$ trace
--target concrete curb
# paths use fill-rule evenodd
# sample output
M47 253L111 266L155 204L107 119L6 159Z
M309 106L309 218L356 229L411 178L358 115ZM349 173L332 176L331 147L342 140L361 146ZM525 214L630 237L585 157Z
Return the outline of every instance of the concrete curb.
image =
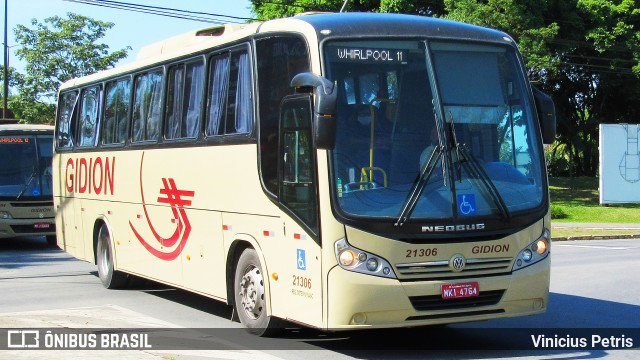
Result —
M634 234L630 235L583 235L579 236L559 237L552 237L551 241L564 241L587 240L602 240L625 239L640 239L640 234Z

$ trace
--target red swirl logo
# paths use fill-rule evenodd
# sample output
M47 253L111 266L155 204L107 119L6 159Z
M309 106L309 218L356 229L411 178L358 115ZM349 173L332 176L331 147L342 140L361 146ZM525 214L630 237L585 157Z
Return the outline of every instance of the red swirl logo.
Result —
M172 235L168 237L164 237L160 235L152 223L147 210L147 205L145 201L143 186L143 170L144 152L142 155L140 169L140 191L144 215L150 230L156 242L160 245L160 249L150 244L136 229L131 221L129 221L130 226L135 236L146 249L152 254L160 259L169 261L177 258L184 248L191 231L191 226L184 207L191 205L191 200L184 198L193 198L195 191L183 190L177 188L174 178L162 178L163 187L159 191L160 195L157 199L157 203L168 204L171 208L173 216L171 222L175 224L175 229Z

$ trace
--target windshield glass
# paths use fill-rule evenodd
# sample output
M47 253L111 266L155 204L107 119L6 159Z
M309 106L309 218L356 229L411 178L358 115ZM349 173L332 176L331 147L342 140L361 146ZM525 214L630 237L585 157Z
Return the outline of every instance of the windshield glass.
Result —
M356 41L328 43L326 47L328 78L336 83L339 91L338 108L338 132L336 146L332 154L333 176L339 208L348 215L390 218L425 219L445 219L454 217L497 216L505 217L514 212L535 208L542 204L542 165L540 161L537 130L523 75L513 50L507 47L454 43L427 43L419 41Z
M0 197L14 200L21 199L29 199L52 196L52 178L51 169L52 165L53 135L2 135L0 139Z

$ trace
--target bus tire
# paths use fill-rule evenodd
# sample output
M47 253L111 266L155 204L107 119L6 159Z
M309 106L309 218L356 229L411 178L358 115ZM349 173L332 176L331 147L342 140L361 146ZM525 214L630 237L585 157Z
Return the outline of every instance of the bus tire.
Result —
M259 336L272 336L278 333L281 329L281 324L280 320L267 314L266 297L264 283L265 279L261 264L256 251L251 248L247 248L241 253L236 267L234 279L234 298L235 310L241 323L243 324L249 333Z
M127 275L121 272L114 270L114 260L110 235L106 225L103 224L100 228L98 235L96 254L96 262L97 264L99 277L104 287L108 289L115 289L123 287L127 280Z

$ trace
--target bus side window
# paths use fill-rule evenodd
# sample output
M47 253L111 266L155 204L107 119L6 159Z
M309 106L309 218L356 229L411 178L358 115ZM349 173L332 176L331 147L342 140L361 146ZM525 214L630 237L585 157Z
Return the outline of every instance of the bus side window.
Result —
M227 123L225 133L230 134L238 133L239 134L251 132L253 120L253 106L251 90L252 89L251 68L248 51L244 50L232 53L232 61L227 108Z
M130 109L129 107L131 94L130 89L131 79L127 78L111 82L106 84L105 91L106 92L103 119L102 144L124 144L126 137L126 132Z
M56 136L56 144L58 148L71 148L74 146L75 120L76 115L75 112L75 106L78 99L78 91L72 91L61 94L59 103Z
M135 81L134 98L134 106L132 120L132 138L134 142L153 140L157 140L160 134L161 118L162 80L163 76L162 69L158 69L148 73L137 76Z
M165 138L169 139L186 138L193 138L197 136L200 128L200 114L203 95L203 87L204 67L202 61L176 65L169 69L167 94L166 115Z
M207 112L207 120L206 135L222 135L224 132L224 125L221 126L225 114L226 96L228 90L229 74L229 55L213 57L210 61L209 78L209 98Z
M90 147L96 145L99 114L99 109L101 93L100 88L101 87L95 86L83 90L81 97L79 127L79 134L78 145L82 147Z

